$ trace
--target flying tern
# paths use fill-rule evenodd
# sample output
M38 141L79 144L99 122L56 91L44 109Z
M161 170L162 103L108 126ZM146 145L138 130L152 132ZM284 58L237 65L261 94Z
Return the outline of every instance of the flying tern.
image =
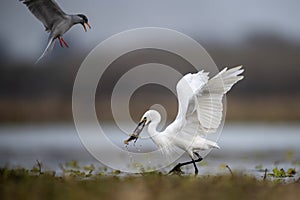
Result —
M86 32L87 30L86 26L90 28L91 27L86 16L82 14L66 14L58 5L54 0L18 0L24 3L36 18L42 22L45 28L45 31L49 32L48 43L44 51L41 56L37 59L36 64L49 52L53 49L56 38L59 42L61 47L65 46L68 47L70 46L67 43L63 38L63 34L67 32L73 25L77 24L81 24Z

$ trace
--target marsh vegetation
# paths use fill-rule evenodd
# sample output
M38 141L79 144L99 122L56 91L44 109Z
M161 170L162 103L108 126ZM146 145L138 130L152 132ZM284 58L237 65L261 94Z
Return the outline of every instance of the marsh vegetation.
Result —
M274 199L297 199L300 194L299 188L300 184L299 178L287 181L287 179L282 177L276 177L276 172L273 178L257 178L247 174L235 172L231 173L225 173L221 175L201 175L196 177L192 175L169 175L163 172L142 173L132 175L124 174L119 171L111 171L105 168L98 168L93 165L81 166L75 161L71 161L62 165L63 173L57 176L54 171L43 171L43 163L37 162L32 169L17 168L13 169L5 168L0 168L0 195L1 199L186 199L212 198L215 199Z

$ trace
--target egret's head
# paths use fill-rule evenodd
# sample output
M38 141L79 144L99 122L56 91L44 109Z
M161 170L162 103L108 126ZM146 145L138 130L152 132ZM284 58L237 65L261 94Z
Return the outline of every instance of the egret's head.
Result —
M136 141L139 137L139 135L142 131L145 126L149 125L152 121L156 120L160 120L160 115L157 111L153 110L147 110L149 111L145 112L137 126L133 133L131 134L129 139L125 140L124 143L127 144L134 139L136 143Z
M161 117L158 111L154 110L149 110L145 112L141 119L141 120L145 120L145 122L146 120L145 125L149 125L151 122L155 121L160 122L161 118Z
M87 31L86 26L85 26L86 24L89 28L90 30L91 28L91 27L88 21L88 19L85 15L81 14L76 15L80 18L81 18L80 21L80 23L83 27L86 33Z

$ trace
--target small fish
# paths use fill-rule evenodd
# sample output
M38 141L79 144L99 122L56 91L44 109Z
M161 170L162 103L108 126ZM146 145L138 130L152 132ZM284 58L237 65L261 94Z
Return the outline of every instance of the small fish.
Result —
M139 136L143 129L145 125L146 121L145 117L144 119L141 120L136 128L132 134L130 135L129 139L125 140L124 143L124 144L128 145L130 141L135 140L134 143L136 142L139 137Z

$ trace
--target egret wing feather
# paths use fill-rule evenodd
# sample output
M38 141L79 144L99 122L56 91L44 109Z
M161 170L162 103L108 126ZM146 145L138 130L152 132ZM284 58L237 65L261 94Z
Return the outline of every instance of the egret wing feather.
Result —
M185 75L182 79L180 79L176 86L178 99L178 114L176 119L179 120L185 119L187 115L191 114L194 110L195 106L193 105L195 96L207 82L208 80L208 73L203 72L205 71L200 71L200 72L193 74L190 73Z
M195 130L197 131L199 128L199 121L197 117L196 106L196 99L195 101L196 96L207 83L209 78L207 73L202 70L197 73L191 74L192 73L187 74L181 79L179 81L176 87L177 91L178 101L178 114L174 123L170 125L167 129L173 130L176 126L176 122L183 123L182 130L177 130L183 134L195 134Z
M239 75L243 72L242 66L238 66L229 70L226 68L209 80L207 84L203 88L201 92L196 95L197 115L199 121L201 125L201 130L207 133L215 132L220 125L222 120L223 106L222 101L223 97L232 87L236 83L244 77Z
M42 22L46 29L46 31L51 31L54 25L62 20L66 19L67 17L66 13L60 8L54 0L18 0L24 3L36 18L40 20Z
M228 70L226 68L208 81L208 73L201 71L195 74L188 74L183 77L179 82L177 86L178 99L179 103L179 112L177 118L178 120L182 114L185 118L184 123L181 130L181 133L186 134L204 136L209 133L215 132L220 125L222 120L223 106L222 101L223 95L229 91L234 84L243 78L243 76L239 76L243 71L240 66ZM188 84L189 90L187 87Z
M184 80L189 84L189 86L193 92L193 94L196 94L200 92L203 87L208 81L209 77L208 76L209 73L205 72L203 70L193 74L190 73L184 76L183 79ZM183 88L186 89L188 88Z

